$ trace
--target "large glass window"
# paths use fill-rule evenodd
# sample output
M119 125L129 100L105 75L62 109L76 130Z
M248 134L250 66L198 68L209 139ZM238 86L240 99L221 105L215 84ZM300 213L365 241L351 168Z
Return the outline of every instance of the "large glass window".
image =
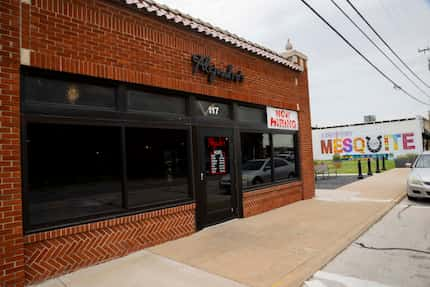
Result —
M241 140L242 188L247 189L258 185L277 181L297 178L298 175L296 167L296 158L295 135L291 134L247 133L241 133Z
M134 128L126 128L127 175L128 179L127 183L130 206L141 206L151 204L189 199L190 197L188 185L188 161L186 148L187 138L187 132L183 130L154 129Z
M98 127L94 126L29 123L27 127L28 159L28 184L29 226L34 229L55 223L71 221L99 214L122 211L122 164L121 127ZM127 175L126 186L129 207L149 206L191 199L188 180L187 131L181 130L131 128L125 128Z
M120 156L121 146L120 129L115 127L94 127L75 125L35 124L27 124L28 162L28 187L29 221L30 226L42 226L49 223L62 221L101 213L117 211L121 209L121 160Z
M297 177L296 164L296 159L295 138L293 134L273 134L273 148L275 164L274 174L275 180L279 180L284 179L293 178Z
M242 173L242 187L247 188L272 181L272 174L271 151L269 134L265 133L241 133L241 149L242 159L241 163Z

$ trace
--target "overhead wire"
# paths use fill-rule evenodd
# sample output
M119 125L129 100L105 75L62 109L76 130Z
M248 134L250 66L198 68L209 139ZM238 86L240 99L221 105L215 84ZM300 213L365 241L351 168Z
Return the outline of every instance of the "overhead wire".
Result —
M371 42L374 47L381 53L382 53L385 58L402 73L402 75L406 77L413 85L427 97L430 99L430 95L413 81L389 56L374 42L372 38L370 38L368 34L345 12L345 10L340 7L334 0L330 0L335 7L356 27L367 40Z
M350 0L345 0L366 24L377 36L384 44L396 57L409 71L412 74L423 84L428 88L430 88L430 85L428 84L417 75L402 58L398 55L384 39L369 22L356 7L352 4Z
M412 99L422 104L426 105L430 105L429 103L425 102L411 94L407 91L404 89L388 76L374 64L363 54L348 40L335 28L322 16L308 3L304 0L299 0L304 4L322 21L333 31L352 49L360 56L372 67L383 77L393 85L395 89L399 89L401 91L406 95Z

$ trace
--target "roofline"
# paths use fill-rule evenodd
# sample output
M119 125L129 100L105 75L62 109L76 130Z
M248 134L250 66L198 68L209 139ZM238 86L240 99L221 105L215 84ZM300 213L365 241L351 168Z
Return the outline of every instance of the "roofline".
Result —
M303 72L304 70L304 66L303 61L294 62L279 53L253 42L247 40L239 36L228 31L212 25L202 20L181 12L175 9L170 8L165 5L157 3L151 0L116 0L128 5L132 5L137 9L143 9L148 13L161 17L174 24L186 27L197 32L231 45L274 62L285 66L293 70ZM298 56L304 56L303 60L307 59L305 55L295 50Z
M353 124L339 125L320 127L312 127L312 130L318 130L334 128L351 127L356 126L371 125L385 123L399 122L420 119L419 117L414 117L410 118L405 118L390 120L378 121L366 123L359 123Z

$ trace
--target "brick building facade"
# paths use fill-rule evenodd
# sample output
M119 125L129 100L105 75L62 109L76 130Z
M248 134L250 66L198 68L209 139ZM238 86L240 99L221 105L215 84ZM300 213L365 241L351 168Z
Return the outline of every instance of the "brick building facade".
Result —
M247 217L300 200L313 198L314 190L310 114L306 58L292 49L281 55L178 12L148 1L56 0L0 0L0 286L22 286L124 255L143 248L190 234L208 225L235 217ZM266 121L266 106L298 115L298 128L268 128ZM207 56L219 72L214 72L211 66L195 64L197 55ZM214 73L210 82L207 71Z

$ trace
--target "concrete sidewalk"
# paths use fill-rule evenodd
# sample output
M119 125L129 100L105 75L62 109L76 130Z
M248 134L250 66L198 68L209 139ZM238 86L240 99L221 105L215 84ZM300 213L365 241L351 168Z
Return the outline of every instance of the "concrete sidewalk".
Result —
M248 286L263 287L298 286L328 262L377 221L405 195L405 182L408 169L395 169L330 191L318 190L316 199L299 202L249 218L235 220L205 229L188 237L166 243L126 257L75 272L44 283L39 286L83 286L174 286Z

